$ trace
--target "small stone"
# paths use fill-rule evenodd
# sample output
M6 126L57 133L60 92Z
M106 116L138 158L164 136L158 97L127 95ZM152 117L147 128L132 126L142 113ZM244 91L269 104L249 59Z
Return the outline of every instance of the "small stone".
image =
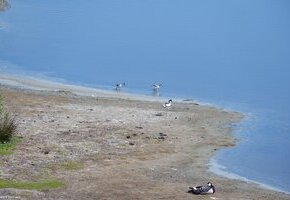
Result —
M132 142L129 142L129 145L136 145Z
M158 139L160 139L164 140L166 138L163 136L159 136Z
M63 134L67 135L71 133L71 130L70 130L63 132Z
M158 134L161 136L166 137L167 135L167 134L161 132L161 133Z
M46 155L49 154L50 151L49 150L45 150L43 153Z

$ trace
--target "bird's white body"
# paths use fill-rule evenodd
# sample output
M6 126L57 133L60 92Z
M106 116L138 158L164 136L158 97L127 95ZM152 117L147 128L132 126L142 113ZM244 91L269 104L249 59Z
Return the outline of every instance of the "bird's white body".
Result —
M161 84L154 84L152 85L153 89L153 90L157 90L161 88L160 87L163 85Z
M206 192L209 194L213 194L214 192L213 188L212 188Z
M117 85L116 83L115 89L117 90L121 90L121 88L126 86L126 84L124 83L118 83Z
M164 109L165 108L167 108L171 107L172 103L172 102L171 98L169 101L163 104Z

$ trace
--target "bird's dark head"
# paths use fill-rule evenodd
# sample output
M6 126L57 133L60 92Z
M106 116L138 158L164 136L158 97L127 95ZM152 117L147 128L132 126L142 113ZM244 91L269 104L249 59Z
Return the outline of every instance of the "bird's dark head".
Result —
M206 184L211 187L213 185L211 184L213 183L209 182Z
M171 100L170 98L168 102L172 102L172 98Z

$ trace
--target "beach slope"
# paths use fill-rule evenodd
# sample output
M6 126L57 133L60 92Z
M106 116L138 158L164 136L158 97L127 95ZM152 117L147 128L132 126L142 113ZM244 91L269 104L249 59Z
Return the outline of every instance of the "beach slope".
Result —
M5 109L14 114L19 125L18 134L21 138L12 154L1 156L0 170L1 174L1 180L28 181L33 182L50 179L62 181L63 186L56 189L35 190L10 188L0 189L0 197L28 199L152 199L289 199L288 195L263 189L249 183L223 178L208 172L209 161L216 151L222 148L233 146L235 141L231 134L230 125L241 121L242 115L235 112L229 112L209 106L202 106L192 102L174 102L173 106L168 109L162 108L162 102L130 97L120 94L114 96L106 95L80 95L72 88L57 90L48 88L35 90L3 85L0 92L4 100ZM210 180L216 187L215 195L201 197L187 193L188 186L203 184Z

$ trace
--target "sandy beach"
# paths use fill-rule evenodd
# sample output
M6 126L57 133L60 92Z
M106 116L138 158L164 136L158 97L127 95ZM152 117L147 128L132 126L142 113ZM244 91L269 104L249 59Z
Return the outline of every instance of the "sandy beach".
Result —
M71 87L58 84L39 87L42 83L35 80L28 80L5 76L1 76L1 94L4 100L5 109L14 114L19 125L18 136L22 137L11 155L1 156L0 172L2 180L29 181L36 181L48 179L55 179L62 182L63 186L57 189L39 190L16 189L12 188L0 189L0 198L13 199L290 199L289 195L264 189L254 184L220 177L209 172L209 160L217 150L235 145L235 140L228 125L239 122L243 116L239 113L226 111L208 106L203 106L191 101L181 102L175 102L171 108L164 109L160 100L139 97L120 93L96 91L88 89L81 92L78 87ZM216 186L216 194L205 196L198 196L187 193L188 187L203 184L210 181Z

